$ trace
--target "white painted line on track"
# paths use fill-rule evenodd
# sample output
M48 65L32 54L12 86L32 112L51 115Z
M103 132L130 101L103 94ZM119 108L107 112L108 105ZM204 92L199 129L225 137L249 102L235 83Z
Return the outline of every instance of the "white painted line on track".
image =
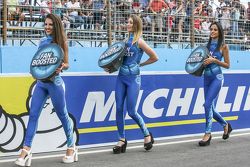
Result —
M171 145L183 143L186 143L199 141L202 139L200 138L197 138L188 140L183 140L167 142L158 143L154 144L154 148L156 146ZM103 150L98 150L86 151L78 152L78 155L89 154L101 153L106 152L110 152L113 150L111 149L101 149ZM38 156L32 157L33 161L35 159L42 159L55 158L62 157L66 154L56 154L54 155ZM246 132L248 133L243 133L231 134L230 137L236 137L250 135L250 132ZM3 159L5 160L0 160L0 163L13 162L17 159ZM142 148L142 145L138 146L135 146L127 147L127 149L133 149ZM215 139L221 139L221 136L217 136L213 137L213 141Z

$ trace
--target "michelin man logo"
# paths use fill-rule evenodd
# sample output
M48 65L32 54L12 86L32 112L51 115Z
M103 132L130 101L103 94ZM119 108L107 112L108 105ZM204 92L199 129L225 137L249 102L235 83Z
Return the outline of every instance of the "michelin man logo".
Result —
M66 143L67 143L65 134L61 123L55 112L50 98L48 98L43 107L43 110L39 118L37 132L35 136L33 141L32 148L33 152L38 152L53 151L62 149L66 148ZM25 113L20 115L12 115L7 113L0 104L0 151L5 153L10 152L15 152L21 149L22 147L25 135L26 129L28 123L29 113ZM73 116L69 114L71 122L73 126L74 134L74 138L76 145L78 145L79 135L76 126L75 120ZM26 106L28 112L30 108L30 104L32 97L33 91L35 87L35 82L30 86L29 96L26 101Z

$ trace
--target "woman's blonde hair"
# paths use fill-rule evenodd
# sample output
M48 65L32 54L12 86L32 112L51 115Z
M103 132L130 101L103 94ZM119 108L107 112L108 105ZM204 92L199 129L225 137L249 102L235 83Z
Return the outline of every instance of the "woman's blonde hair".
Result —
M132 26L134 36L132 44L133 42L133 44L136 43L138 41L142 34L142 28L143 24L142 26L142 21L140 17L136 15L132 14L129 18L131 18L133 21L133 28ZM130 33L129 34L130 36Z

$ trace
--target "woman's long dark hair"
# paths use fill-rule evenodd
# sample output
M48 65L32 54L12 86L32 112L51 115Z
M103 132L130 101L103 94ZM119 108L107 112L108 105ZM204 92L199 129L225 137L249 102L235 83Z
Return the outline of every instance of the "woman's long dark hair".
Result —
M217 50L218 52L223 44L224 46L225 41L224 43L224 32L222 27L220 23L218 22L213 22L212 24L211 22L210 28L211 30L212 25L216 25L218 29L219 34L217 47L216 47L215 51ZM212 38L211 37L210 35L209 40L207 46L208 50L210 47Z
M63 25L62 24L61 18L54 14L48 14L45 19L46 20L48 18L52 20L53 24L53 32L52 34L53 42L57 44L65 51L65 46L66 38Z

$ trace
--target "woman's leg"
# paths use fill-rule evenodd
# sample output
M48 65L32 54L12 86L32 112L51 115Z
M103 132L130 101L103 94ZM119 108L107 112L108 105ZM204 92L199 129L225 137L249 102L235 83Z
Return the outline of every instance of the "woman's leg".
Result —
M137 99L139 94L141 82L141 77L139 76L135 76L137 77L131 77L131 81L128 86L127 91L127 108L129 116L137 123L144 135L144 136L148 136L149 134L149 132L144 122L144 121L141 116L137 113L135 109L136 107Z
M26 131L23 148L20 154L18 159L15 162L16 165L23 166L30 166L31 164L32 157L31 148L32 142L37 130L38 120L39 117L45 102L47 98L47 89L42 86L41 86L39 82L37 82L32 96L30 109L29 114L29 119Z
M205 101L204 106L205 110L206 122L206 126L205 133L211 133L212 125L212 120L213 116L217 121L223 122L221 121L225 119L223 119L218 112L214 111L214 106L213 108L214 102L215 100L218 95L222 85L222 80L217 80L219 79L215 78L214 79L210 81L206 80L204 81L204 85Z
M219 124L224 127L228 124L227 123L224 119L219 113L219 112L215 110L215 106L214 103L212 107L213 113L213 118L219 123L221 123Z
M32 96L30 109L29 114L29 119L27 127L26 132L24 143L24 146L29 147L31 147L33 139L37 130L38 120L39 117L42 110L44 104L47 99L48 93L46 89L42 87L41 87L39 83L37 83L34 91Z
M123 110L124 106L124 102L126 94L126 86L122 81L120 77L119 76L117 77L115 93L116 107L116 122L118 130L118 133L119 139L125 139L125 135L124 126L125 125L124 118L124 114Z
M57 82L57 84L50 84L49 90L49 94L54 107L57 114L61 122L64 129L65 134L67 139L67 146L69 147L73 147L75 144L73 138L73 128L71 122L69 118L68 112L66 107L65 96L65 88L63 80L60 78L56 78Z

